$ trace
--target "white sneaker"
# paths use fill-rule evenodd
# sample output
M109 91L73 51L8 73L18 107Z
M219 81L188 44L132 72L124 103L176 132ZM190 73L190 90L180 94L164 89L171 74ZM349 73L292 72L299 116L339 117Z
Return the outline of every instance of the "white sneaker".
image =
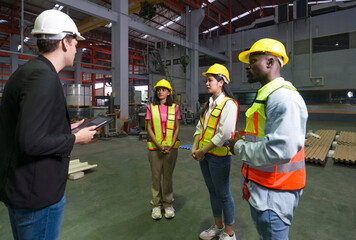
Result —
M156 220L161 219L162 217L161 211L161 207L154 207L152 210L152 218Z
M170 218L174 218L175 216L175 209L171 206L166 208L165 209L165 217L169 219Z
M219 240L236 240L236 237L235 232L231 238L227 233L223 232L222 232L219 238Z
M200 236L200 239L206 240L210 240L216 237L220 236L220 234L224 231L224 227L220 229L214 224L215 225L212 225L209 229L205 230L204 231L200 233L199 238Z

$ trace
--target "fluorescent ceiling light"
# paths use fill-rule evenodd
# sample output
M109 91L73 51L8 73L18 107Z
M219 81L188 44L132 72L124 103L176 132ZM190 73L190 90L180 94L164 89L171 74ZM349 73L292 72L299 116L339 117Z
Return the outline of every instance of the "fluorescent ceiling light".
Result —
M181 16L178 16L178 17L171 21L170 21L157 29L161 30L169 26L174 23L178 22L181 18Z
M250 14L250 10L246 12L241 14L231 19L231 22L233 22L237 20ZM325 0L323 1L308 2L309 5L316 4L329 3L335 0ZM264 8L274 8L277 6L275 5L269 5L267 6L257 7L251 11L255 12ZM218 28L220 26L215 26L201 33L205 33L204 34L214 30ZM350 0L336 0L336 2L350 2ZM228 21L226 21L222 23L222 25L226 25L230 22ZM214 2L216 0L209 0L210 3ZM202 7L204 7L207 5L204 3L203 2ZM293 4L288 4L288 6L293 6Z
M55 9L61 11L64 7L58 4L56 4L53 9Z

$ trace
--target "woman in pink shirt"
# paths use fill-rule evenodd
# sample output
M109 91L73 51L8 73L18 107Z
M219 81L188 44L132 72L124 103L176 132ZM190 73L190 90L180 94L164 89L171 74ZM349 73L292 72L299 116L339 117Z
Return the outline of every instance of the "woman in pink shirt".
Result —
M179 120L181 117L179 111L179 106L173 103L172 95L172 88L168 80L162 79L154 86L155 92L153 101L147 108L146 120L148 120L147 130L150 138L148 142L148 156L151 168L152 176L152 199L150 203L152 207L152 218L157 220L162 218L161 208L164 208L166 218L173 218L175 215L175 211L173 207L173 182L172 180L173 172L176 162L179 144L178 136L179 132ZM161 187L161 175L163 175L163 187Z

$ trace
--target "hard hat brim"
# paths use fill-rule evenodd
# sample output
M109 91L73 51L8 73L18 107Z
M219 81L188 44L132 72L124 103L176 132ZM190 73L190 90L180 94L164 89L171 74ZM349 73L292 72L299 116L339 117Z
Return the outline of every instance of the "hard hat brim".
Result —
M251 53L255 52L259 52L261 51L256 51L246 50L248 51L241 52L239 55L239 60L242 62L249 64L249 58ZM277 57L279 57L283 59L283 65L285 65L287 64L289 60L288 56L281 56L281 54L273 51L269 51L267 52L272 54L270 55L273 55Z
M240 61L245 63L249 64L249 56L251 52L250 50L246 51L240 53L238 58L239 58Z
M80 41L83 40L87 40L85 38L78 33L76 35L76 40Z
M208 72L203 72L202 75L204 76L206 76L211 73Z

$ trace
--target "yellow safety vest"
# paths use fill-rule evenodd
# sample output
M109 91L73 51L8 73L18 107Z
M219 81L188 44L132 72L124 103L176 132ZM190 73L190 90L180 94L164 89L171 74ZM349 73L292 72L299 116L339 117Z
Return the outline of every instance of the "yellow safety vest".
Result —
M228 100L231 100L238 106L237 102L229 97L225 97L221 103L217 106L214 108L209 117L206 128L203 132L203 127L200 133L199 149L203 148L203 147L209 143L215 134L217 124L218 124L221 112L225 105ZM228 144L225 145L221 147L216 147L209 151L208 153L218 156L227 156L232 155L229 149ZM205 119L206 112L208 111L208 107L207 109L203 115L200 119L202 126L203 126ZM235 138L234 134L231 138ZM235 128L234 133L236 129L236 125L235 123ZM237 113L236 115L236 122L237 120Z
M243 163L242 170L243 175L245 178L245 182L251 180L259 184L268 188L283 190L296 190L304 188L306 179L304 148L300 149L289 162L284 164L261 167L252 167ZM265 136L264 131L266 117L265 112L265 104L269 95L281 87L297 91L295 87L290 82L286 81L282 78L277 78L263 87L259 90L256 99L251 107L247 110L246 115L247 122L245 131L247 136L249 134L256 137L256 141L262 140ZM244 191L244 196L245 200L249 200L247 195Z
M168 146L172 144L173 139L173 135L175 127L175 122L176 118L175 113L175 108L176 104L172 104L172 106L168 106L167 120L166 125L166 134L164 135L162 131L161 122L161 115L159 110L159 106L151 104L152 122L156 139L161 145ZM150 150L158 150L157 146L149 139L147 143L149 151ZM180 140L176 140L175 145L174 143L173 149L178 149L180 144Z
M258 91L257 96L253 104L246 112L246 124L245 133L262 138L265 136L264 131L266 117L265 112L265 104L267 99L270 94L281 87L288 88L292 90L297 91L293 85L290 82L286 81L282 78L278 78L264 86Z

